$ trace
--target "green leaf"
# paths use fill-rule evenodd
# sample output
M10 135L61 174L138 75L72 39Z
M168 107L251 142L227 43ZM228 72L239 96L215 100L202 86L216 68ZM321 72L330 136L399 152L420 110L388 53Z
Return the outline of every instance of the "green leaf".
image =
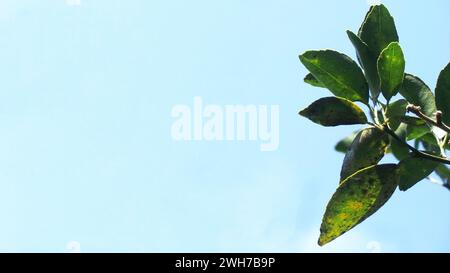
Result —
M396 130L400 124L402 119L405 117L406 109L406 107L408 104L407 100L401 99L400 100L390 103L387 107L386 112L386 116L388 119L388 123L390 127L392 130Z
M409 155L409 151L408 147L407 147L395 139L391 137L390 138L390 144L391 150L394 156L399 160L401 160L405 158ZM401 123L395 132L398 137L404 141L406 141L407 131L407 127L408 127L405 123Z
M429 125L424 124L422 125L408 125L407 128L407 133L406 140L408 141L419 138L431 132L430 127L427 126Z
M352 134L344 138L338 142L335 146L335 150L339 152L346 153L350 147L358 132L353 132Z
M445 124L450 125L450 62L440 73L437 83L435 91L437 108L442 111L442 119Z
M440 153L440 148L437 140L434 134L432 133L428 133L416 139L420 141L422 141L421 142L425 149L436 153ZM444 146L444 148L449 149L450 147L448 144Z
M432 92L428 86L419 78L413 75L405 73L403 84L399 91L402 96L410 103L421 107L423 112L428 116L432 116L436 111L436 106L434 96Z
M415 149L419 149L420 145L422 142L420 139L415 139L414 142L414 147Z
M308 51L299 56L300 60L316 79L322 83L336 96L345 98L352 101L360 101L367 104L368 102L368 85L363 73L356 63L349 57L341 53L330 50L323 50L319 51Z
M387 101L389 101L391 97L397 94L398 90L401 85L403 81L404 76L405 64L404 56L401 48L398 42L392 42L382 51L377 61L377 65L378 73L380 80L380 89Z
M317 87L326 88L324 84L323 84L319 81L310 73L309 73L305 76L304 81L304 82L309 84L315 87Z
M366 115L364 113L361 108L354 103L346 99L337 97L326 97L318 100L314 102L306 108L300 111L299 114L307 118L316 123L326 126L350 125L353 124L365 124L367 121Z
M426 124L424 120L414 117L409 116L405 116L400 119L401 121L402 122L409 125L415 125L417 126Z
M396 171L398 165L392 164L384 164L369 167L361 170L344 180L340 185L329 202L327 206L320 230L321 232L318 244L323 245L331 241L340 236L369 217L385 204L392 195L396 188L398 183L398 179Z
M424 135L419 138L419 140L421 140L427 143L438 147L438 143L435 136L431 133L428 133Z
M447 181L450 181L450 170L447 166L443 164L439 164L435 170L436 173L441 179L444 183L444 184L449 182Z
M437 167L438 163L434 161L422 158L419 157L411 153L407 158L403 159L398 165L399 183L399 190L406 191L417 183L430 175L434 170Z
M362 37L361 36L362 29L364 25L367 20L367 19L373 10L376 6L375 5L371 5L364 18L363 22L359 28L358 31L358 37Z
M349 38L356 50L357 57L360 64L363 68L365 73L365 76L369 85L371 91L372 97L377 98L380 92L380 83L378 74L377 69L377 57L373 55L368 46L356 35L352 32L348 30L347 34Z
M398 42L398 36L395 25L394 20L387 9L384 5L377 5L372 7L367 15L365 20L359 31L359 35L362 41L363 41L368 45L374 56L379 56L382 50L388 46L392 42Z
M380 129L374 127L370 127L362 130L357 134L346 154L343 161L340 176L342 180L359 170L376 164L382 159L386 152L386 149L389 143L388 135Z
M425 134L425 135L415 140L421 141L420 142L424 148L425 149L428 151L435 152L433 153L439 154L441 150L435 137L433 134L429 133L430 134ZM433 140L434 138L434 142Z

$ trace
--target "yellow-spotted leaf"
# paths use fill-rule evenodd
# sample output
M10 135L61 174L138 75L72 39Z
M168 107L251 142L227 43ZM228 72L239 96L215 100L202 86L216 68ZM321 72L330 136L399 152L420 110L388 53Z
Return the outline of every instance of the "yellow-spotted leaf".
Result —
M352 125L350 124L364 124L367 122L367 118L361 108L354 103L346 99L337 97L326 97L318 100L314 102L306 108L300 111L299 114L305 117L318 124L325 126Z
M370 127L362 130L357 134L349 148L344 158L341 170L340 176L342 180L359 170L376 164L382 159L386 152L386 149L389 143L389 138L387 134L378 128Z
M338 188L327 205L320 230L319 245L324 245L335 239L354 227L369 217L385 204L392 195L398 185L397 164L382 164L368 167L357 172L340 183Z

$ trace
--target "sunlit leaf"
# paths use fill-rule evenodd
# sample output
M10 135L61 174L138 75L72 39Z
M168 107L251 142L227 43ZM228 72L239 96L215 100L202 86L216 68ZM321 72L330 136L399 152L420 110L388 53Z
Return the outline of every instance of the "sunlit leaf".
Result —
M380 80L380 88L382 93L384 97L389 101L391 97L397 94L398 90L402 83L404 78L405 62L403 52L400 46L397 42L392 42L382 51L377 61L377 65L378 73Z
M383 49L387 47L391 42L398 42L398 36L395 25L394 20L387 9L384 5L376 5L371 8L364 21L360 29L359 34L361 40L365 42L369 47L373 54L378 57Z
M319 51L308 51L299 56L300 60L306 68L310 71L313 76L325 86L336 96L344 98L353 101L360 101L366 103L368 102L369 92L368 85L363 73L357 64L349 57L341 53L331 50L321 50Z

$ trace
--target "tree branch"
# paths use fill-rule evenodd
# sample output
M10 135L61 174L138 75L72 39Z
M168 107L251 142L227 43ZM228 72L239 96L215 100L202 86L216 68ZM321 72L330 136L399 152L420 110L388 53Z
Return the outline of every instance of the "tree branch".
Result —
M450 133L450 127L444 123L443 124L442 117L442 112L437 110L436 115L436 119L434 119L426 115L421 111L421 108L422 107L410 104L406 108L408 112L412 112L413 113L420 118L433 125L443 130L448 133Z
M412 146L405 141L403 140L393 131L386 125L384 125L379 129L381 129L387 133L400 143L405 146L415 154L420 157L438 162L450 165L450 158L442 157L429 154L422 152ZM450 184L448 187L449 187L450 190ZM379 127L381 126L376 126Z

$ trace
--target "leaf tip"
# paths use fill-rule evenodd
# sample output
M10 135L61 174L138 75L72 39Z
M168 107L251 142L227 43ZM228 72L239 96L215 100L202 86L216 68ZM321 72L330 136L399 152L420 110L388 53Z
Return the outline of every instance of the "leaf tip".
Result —
M306 117L307 113L308 109L307 111L308 108L306 108L301 110L297 113L301 116Z
M319 237L318 242L317 242L319 246L323 246L327 244L333 240L335 238L329 238L331 237L327 236L323 233L321 233Z

